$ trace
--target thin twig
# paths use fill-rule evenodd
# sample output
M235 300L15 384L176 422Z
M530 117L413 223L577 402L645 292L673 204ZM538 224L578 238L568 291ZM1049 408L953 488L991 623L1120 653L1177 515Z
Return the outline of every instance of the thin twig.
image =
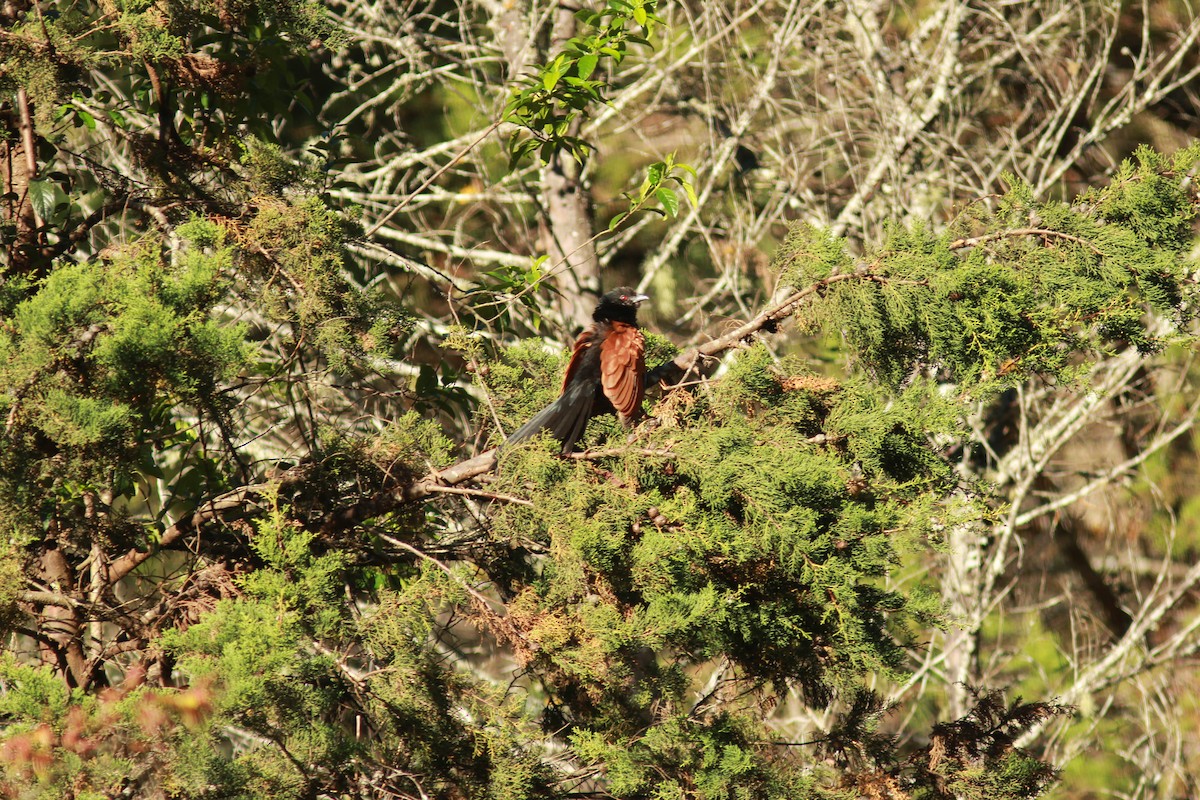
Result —
M364 238L369 238L395 215L405 208L411 200L434 183L438 179L487 138L492 133L501 126L505 120L501 119L496 121L490 125L475 139L453 157L447 163L437 170L398 205L385 215L364 233Z
M1059 231L1041 228L1021 228L1004 231L1000 231L976 237L956 239L947 246L951 250L955 250L976 247L983 244L1001 239L1025 236L1042 236L1048 238L1058 238L1074 242L1088 248L1098 255L1102 256L1107 255L1091 242L1080 237Z
M527 499L520 498L515 496L462 487L434 485L430 487L430 492L477 497L531 507L535 504Z
M430 562L458 583L474 598L488 608L494 606L506 611L506 606L502 603L491 599L476 590L468 584L447 565L417 548L401 540L384 533L376 531L376 535L393 546L400 548Z

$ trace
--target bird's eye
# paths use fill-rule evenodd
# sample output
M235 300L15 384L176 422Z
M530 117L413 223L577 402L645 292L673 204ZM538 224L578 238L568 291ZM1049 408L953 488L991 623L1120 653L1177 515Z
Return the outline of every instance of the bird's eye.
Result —
M623 302L628 300L627 296L625 295L621 295L620 300Z

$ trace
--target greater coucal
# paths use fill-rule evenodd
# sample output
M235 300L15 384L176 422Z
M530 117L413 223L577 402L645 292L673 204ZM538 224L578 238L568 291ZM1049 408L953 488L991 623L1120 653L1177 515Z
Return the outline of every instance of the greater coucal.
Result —
M576 338L566 372L560 397L538 413L508 437L506 445L529 439L546 429L562 444L562 452L569 452L583 433L589 418L614 411L623 423L634 419L640 410L645 388L644 341L636 319L638 305L649 298L628 287L619 287L602 296L593 313L594 322Z

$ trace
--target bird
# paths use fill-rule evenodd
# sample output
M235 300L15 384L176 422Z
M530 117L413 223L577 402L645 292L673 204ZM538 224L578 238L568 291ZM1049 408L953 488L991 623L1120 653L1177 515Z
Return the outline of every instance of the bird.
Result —
M650 298L629 287L618 287L603 295L593 311L593 323L580 334L574 343L559 397L507 437L504 447L529 439L545 430L561 443L561 453L569 453L583 433L589 420L594 416L615 412L622 423L626 424L635 419L640 412L645 389L644 337L636 319L638 306Z

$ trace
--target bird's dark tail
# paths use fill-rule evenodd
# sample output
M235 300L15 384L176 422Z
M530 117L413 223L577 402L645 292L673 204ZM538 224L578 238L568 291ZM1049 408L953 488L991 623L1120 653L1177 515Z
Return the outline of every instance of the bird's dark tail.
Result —
M587 387L588 391L575 391L569 390L536 414L528 421L509 436L501 447L505 447L532 438L544 430L549 431L553 437L562 444L562 452L568 453L582 435L592 414L596 393L594 387Z

